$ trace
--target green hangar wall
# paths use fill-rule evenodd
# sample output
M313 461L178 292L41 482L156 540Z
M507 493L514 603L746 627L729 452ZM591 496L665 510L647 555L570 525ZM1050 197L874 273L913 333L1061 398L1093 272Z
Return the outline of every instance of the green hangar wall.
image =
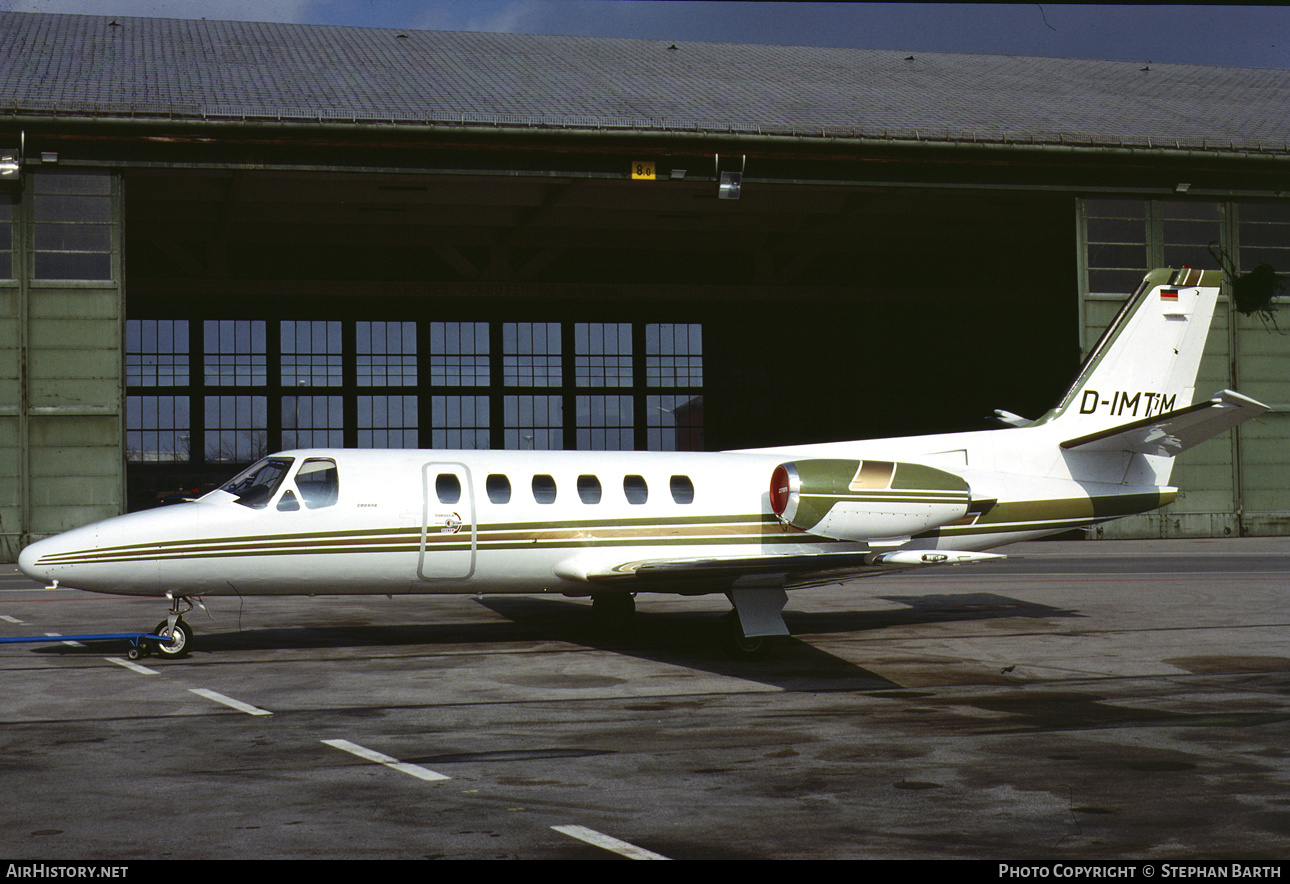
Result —
M33 534L57 531L122 511L124 498L121 350L124 318L121 265L119 178L105 173L31 175L24 191L0 202L7 214L8 280L0 284L0 340L5 344L0 378L0 552L10 559Z

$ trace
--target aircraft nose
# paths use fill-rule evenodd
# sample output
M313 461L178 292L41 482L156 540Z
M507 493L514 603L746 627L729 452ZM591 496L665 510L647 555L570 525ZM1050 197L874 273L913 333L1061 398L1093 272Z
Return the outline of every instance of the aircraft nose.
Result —
M51 538L30 544L20 552L18 560L19 569L29 578L38 581L47 583L51 578L48 569L37 565L41 557L52 550Z

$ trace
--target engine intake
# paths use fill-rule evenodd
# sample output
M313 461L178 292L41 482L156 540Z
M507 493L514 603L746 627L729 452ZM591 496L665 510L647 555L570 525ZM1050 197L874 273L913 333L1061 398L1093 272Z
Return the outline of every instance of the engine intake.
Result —
M971 501L969 484L956 474L919 464L873 460L811 459L779 464L771 474L770 507L781 522L815 535L836 539L864 541L906 537L965 518Z

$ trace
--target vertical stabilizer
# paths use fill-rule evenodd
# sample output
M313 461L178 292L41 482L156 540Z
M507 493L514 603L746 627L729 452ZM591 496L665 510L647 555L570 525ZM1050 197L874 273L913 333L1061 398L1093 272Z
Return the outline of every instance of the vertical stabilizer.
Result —
M1129 299L1090 354L1075 382L1046 421L1060 421L1074 433L1089 434L1192 405L1196 379L1223 275L1218 271L1202 271L1184 267L1181 271L1160 268L1147 274L1137 292Z

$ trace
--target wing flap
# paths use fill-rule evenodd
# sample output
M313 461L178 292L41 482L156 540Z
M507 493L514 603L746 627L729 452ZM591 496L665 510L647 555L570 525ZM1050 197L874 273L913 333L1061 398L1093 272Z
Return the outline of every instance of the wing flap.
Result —
M1065 450L1104 451L1126 451L1144 454L1172 457L1268 410L1269 406L1230 390L1224 390L1209 400L1161 414L1062 442L1060 447Z

